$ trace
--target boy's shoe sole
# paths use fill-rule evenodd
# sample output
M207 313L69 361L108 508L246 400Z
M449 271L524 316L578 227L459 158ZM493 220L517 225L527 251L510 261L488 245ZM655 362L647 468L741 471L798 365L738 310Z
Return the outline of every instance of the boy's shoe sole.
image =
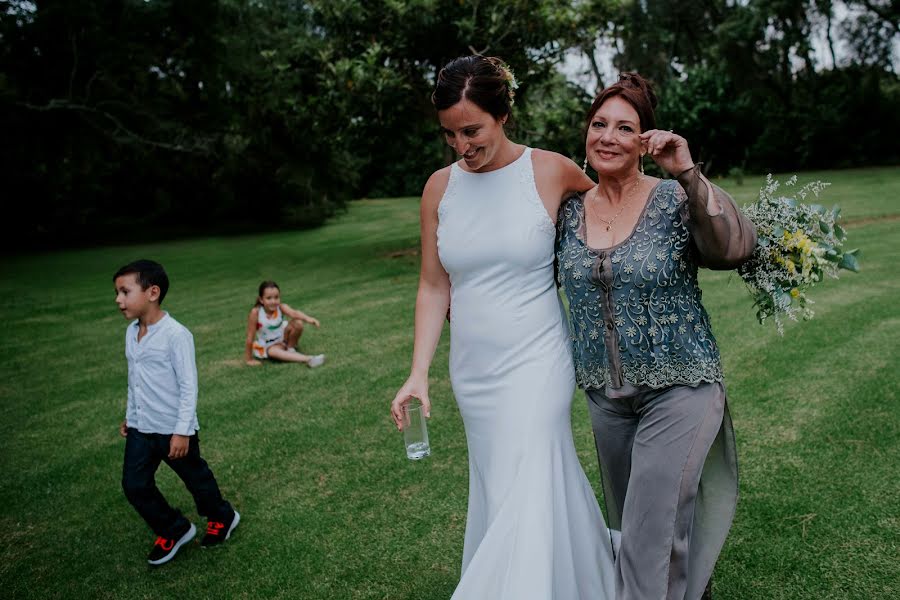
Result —
M307 364L310 368L314 368L322 365L325 361L325 354L316 355L311 357Z
M226 541L229 537L238 524L240 520L240 514L235 509L235 517L225 537Z
M171 551L160 559L154 560L148 560L149 564L156 566L164 564L168 562L174 558L181 546L193 539L196 533L196 527L192 522L187 532L176 542Z
M201 548L205 549L214 547L220 545L225 541L229 539L231 534L237 526L240 521L240 515L238 511L234 510L234 518L225 535L222 541L216 544L210 545L203 545L201 541Z

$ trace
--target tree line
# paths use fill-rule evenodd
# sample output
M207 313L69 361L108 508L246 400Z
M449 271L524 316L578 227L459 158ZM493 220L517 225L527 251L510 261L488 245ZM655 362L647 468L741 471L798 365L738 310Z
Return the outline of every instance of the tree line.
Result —
M352 198L418 194L428 174L453 158L440 138L429 96L438 68L453 57L474 52L503 57L519 79L512 139L563 153L580 162L583 155L583 117L593 93L566 79L559 67L566 55L580 54L602 88L605 62L652 77L660 93L659 125L683 133L711 174L898 163L900 88L893 53L900 38L900 4L894 0L837 3L826 0L602 0L481 2L477 0L0 0L0 109L3 137L0 162L6 200L4 246L29 247L131 240L155 236L319 225Z

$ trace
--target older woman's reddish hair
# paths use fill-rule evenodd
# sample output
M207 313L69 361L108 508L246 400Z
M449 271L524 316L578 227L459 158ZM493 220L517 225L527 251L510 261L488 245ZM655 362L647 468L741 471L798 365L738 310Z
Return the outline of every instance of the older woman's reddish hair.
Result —
M655 114L654 110L659 102L650 82L637 73L631 72L623 72L616 83L612 84L601 91L594 100L588 113L587 124L588 128L597 110L609 99L618 96L629 103L636 111L639 117L641 132L647 131L656 128Z

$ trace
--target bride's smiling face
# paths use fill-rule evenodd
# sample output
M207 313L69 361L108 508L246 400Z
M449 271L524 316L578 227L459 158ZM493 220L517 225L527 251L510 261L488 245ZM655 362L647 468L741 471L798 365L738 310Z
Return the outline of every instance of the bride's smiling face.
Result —
M497 119L471 101L464 98L446 110L437 111L442 131L447 142L464 161L468 170L475 172L490 169L499 151L507 140L503 127L506 118Z

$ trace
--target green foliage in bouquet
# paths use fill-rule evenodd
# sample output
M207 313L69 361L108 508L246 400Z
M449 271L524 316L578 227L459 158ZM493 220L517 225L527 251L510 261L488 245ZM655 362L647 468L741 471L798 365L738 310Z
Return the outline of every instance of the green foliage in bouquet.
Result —
M783 316L796 321L799 314L805 321L815 315L810 305L814 303L807 295L808 290L827 276L837 278L840 269L858 271L857 250L844 250L846 234L843 228L837 224L841 210L836 206L829 210L819 204L807 204L803 202L810 194L816 198L830 184L819 181L812 182L796 190L792 196L776 195L781 184L769 174L756 202L743 207L742 211L757 226L758 240L753 256L737 270L754 298L758 322L763 323L771 316L779 332L783 335ZM785 184L785 188L796 185L797 176L793 176Z

